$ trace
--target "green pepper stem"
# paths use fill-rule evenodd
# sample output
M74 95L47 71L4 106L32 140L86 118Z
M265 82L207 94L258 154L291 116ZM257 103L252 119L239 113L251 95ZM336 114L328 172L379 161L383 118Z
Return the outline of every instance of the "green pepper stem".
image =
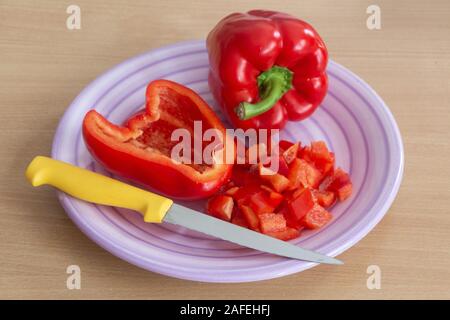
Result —
M287 91L292 87L292 73L289 69L282 67L275 66L270 69L262 73L258 77L258 84L259 94L261 98L259 102L255 103L242 102L235 108L235 112L241 120L246 120L257 116L271 109L275 104L284 94Z

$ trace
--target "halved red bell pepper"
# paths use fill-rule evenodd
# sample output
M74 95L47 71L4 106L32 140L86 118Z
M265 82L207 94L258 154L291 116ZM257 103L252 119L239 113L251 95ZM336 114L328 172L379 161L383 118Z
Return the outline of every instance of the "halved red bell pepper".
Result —
M178 141L171 141L171 135L174 129L183 128L193 132L193 123L197 120L202 121L202 130L213 128L222 132L223 138L228 139L225 134L225 128L216 115L203 99L189 88L168 80L155 80L147 86L145 111L133 117L123 126L114 125L93 109L86 114L83 124L83 135L88 149L95 159L110 171L118 175L135 181L170 197L180 199L195 199L204 198L216 192L230 177L233 164L227 164L223 161L211 164L190 164L171 161L171 149Z
M313 113L326 95L327 87L327 76L325 71L328 58L327 50L318 33L307 23L287 14L271 11L253 10L246 13L233 13L222 19L208 35L207 44L210 65L209 82L210 88L214 96L235 127L244 128L283 128L288 120L298 121L304 119Z

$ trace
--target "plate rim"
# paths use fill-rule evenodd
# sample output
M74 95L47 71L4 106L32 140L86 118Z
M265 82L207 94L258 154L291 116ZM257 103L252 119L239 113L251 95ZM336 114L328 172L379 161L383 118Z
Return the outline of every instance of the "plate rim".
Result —
M155 264L151 264L136 257L130 252L114 243L109 239L98 233L92 228L76 217L75 210L69 200L74 198L60 191L57 191L58 199L68 216L82 232L98 245L119 258L147 270L176 278L187 280L218 283L233 283L258 281L271 279L288 275L303 271L318 265L317 263L305 262L291 266L286 266L282 272L265 272L257 273L257 276L239 276L233 275L219 279L206 275L174 269L168 269ZM381 220L385 216L392 205L399 191L404 171L404 148L401 133L397 123L390 109L373 88L361 78L344 66L330 59L329 63L356 80L363 87L368 90L376 101L377 107L381 106L381 110L387 116L388 122L392 127L395 139L399 147L398 153L399 159L398 167L392 188L384 204L370 221L370 223L357 231L351 238L335 248L328 255L335 257L347 250L363 239ZM108 69L91 81L76 97L67 108L60 119L53 139L51 156L58 160L57 149L59 138L64 130L64 124L79 100L98 83L105 77L122 67L127 65L132 61L142 58L150 53L177 48L188 45L204 43L204 40L187 40L149 50L131 57Z

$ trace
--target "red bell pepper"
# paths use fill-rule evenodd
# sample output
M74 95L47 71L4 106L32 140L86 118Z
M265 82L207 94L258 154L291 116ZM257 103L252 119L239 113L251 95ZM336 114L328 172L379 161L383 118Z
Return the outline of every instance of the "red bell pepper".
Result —
M95 159L110 171L120 176L130 179L147 186L165 195L179 199L195 199L204 198L213 194L228 180L231 174L232 165L223 163L205 164L191 164L172 161L171 156L172 147L179 142L171 140L171 133L178 128L184 128L192 132L194 120L202 121L203 129L214 128L221 131L225 140L225 128L210 107L194 92L188 88L174 82L166 80L158 80L150 83L147 88L145 111L133 117L122 127L111 123L94 110L89 111L84 118L83 127L83 135L88 149Z
M318 33L307 23L287 14L270 11L254 10L245 13L233 13L222 19L208 35L207 44L210 65L209 82L211 91L235 127L245 128L283 128L287 120L299 121L311 115L316 109L326 95L327 83L326 67L328 58L327 50Z

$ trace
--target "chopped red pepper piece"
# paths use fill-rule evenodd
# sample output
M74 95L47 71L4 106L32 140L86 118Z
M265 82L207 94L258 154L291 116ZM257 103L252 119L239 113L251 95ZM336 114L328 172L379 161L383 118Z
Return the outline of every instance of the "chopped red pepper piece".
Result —
M278 156L278 161L279 161L278 165L278 169L277 173L278 173L284 176L288 176L289 172L289 167L284 157L280 156Z
M277 162L278 162L278 168L275 172L281 175L286 176L288 175L289 171L289 167L286 161L282 155L278 154L272 154L269 160L270 160L269 163L263 165L266 168L272 171L272 169L270 169L272 166L272 161ZM262 164L260 164L261 167Z
M232 218L231 223L245 228L249 228L249 226L246 220L243 216L236 216Z
M231 178L233 183L237 186L242 187L240 186L255 185L260 185L261 181L258 174L251 172L250 172L249 168L241 165L236 165L232 171L232 173Z
M248 204L257 215L274 212L274 211L283 200L283 196L280 194L274 192L270 192L270 193L265 190L261 189L261 191L254 194L249 197Z
M302 159L295 158L290 167L290 171L288 177L290 181L290 189L295 189L299 187L299 186L315 188L318 187L323 177L320 171L315 168L314 166Z
M339 201L343 201L350 197L352 193L353 190L351 182L347 184L338 189L337 194Z
M254 212L258 215L265 213L269 213L274 211L275 208L271 205L269 204L268 199L265 192L258 192L250 197L249 201L249 205Z
M262 185L259 187L263 190L267 191L268 193L275 192L271 187L264 185Z
M324 141L315 141L311 142L311 155L316 159L329 159L330 155L330 153Z
M336 196L334 192L323 190L325 191L315 190L314 190L313 194L318 204L325 208L327 208L333 205L336 200Z
M289 187L290 183L289 179L282 175L277 173L271 172L270 169L260 166L259 169L260 174L260 178L264 181L268 182L277 192L282 192L287 188Z
M330 221L332 219L332 215L326 210L322 207L320 205L316 204L313 209L308 212L301 220L301 222L306 228L311 229L315 229L320 228Z
M325 142L321 141L316 141L311 143L311 146L303 148L300 153L300 157L305 160L314 165L323 175L327 174L332 171L335 163L335 158L334 153L330 152L326 146Z
M236 194L239 189L239 187L232 187L228 189L225 192L226 195L232 196Z
M235 201L239 204L248 204L250 197L257 193L261 191L260 185L254 184L249 184L239 187L239 188L232 196Z
M280 240L287 241L293 239L294 239L300 236L300 230L293 228L288 227L284 230L272 232L266 232L265 234L272 237L276 238Z
M288 149L295 144L293 143L295 142L293 142L286 140L280 140L278 144L280 149L283 151Z
M272 213L266 213L259 215L260 225L261 230L263 233L274 232L284 231L286 228L286 221L283 215L282 214Z
M312 210L315 204L313 196L309 189L303 189L298 196L288 202L288 210L287 214L289 215L292 220L297 221L301 220L310 210Z
M295 143L287 149L283 151L283 157L288 165L293 162L293 161L297 156L298 151L299 147L299 143Z
M246 149L245 154L245 165L254 165L262 162L263 160L266 161L266 159L259 157L263 155L269 156L271 151L266 144L262 143L257 143L259 144L253 144Z
M249 226L246 220L243 215L241 210L239 210L237 206L234 206L233 211L231 222L232 223L234 224L245 228L249 228Z
M352 183L348 174L340 168L338 168L331 177L324 182L324 190L335 192L339 201L343 201L347 199L351 195L352 191Z
M207 212L212 215L218 218L226 221L230 221L231 220L234 204L233 200L230 196L222 195L217 195L210 199L207 204Z
M260 222L258 217L253 210L249 207L245 205L240 205L239 208L241 210L242 214L248 225L250 229L255 230L253 231L258 231L260 230L259 226Z
M283 201L284 197L283 195L277 192L273 191L272 191L270 192L269 193L269 201L275 208L278 207L281 203ZM261 186L262 189L265 186Z

